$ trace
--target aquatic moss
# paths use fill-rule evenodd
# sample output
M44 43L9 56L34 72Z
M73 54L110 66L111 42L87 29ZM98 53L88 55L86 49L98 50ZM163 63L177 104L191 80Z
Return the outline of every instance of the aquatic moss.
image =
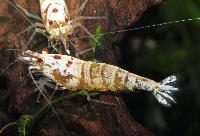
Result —
M103 34L102 35L103 31L103 30L101 26L97 26L94 37L96 40L96 42L94 39L90 38L89 44L90 46L93 50L93 52L95 52L97 48L101 46Z

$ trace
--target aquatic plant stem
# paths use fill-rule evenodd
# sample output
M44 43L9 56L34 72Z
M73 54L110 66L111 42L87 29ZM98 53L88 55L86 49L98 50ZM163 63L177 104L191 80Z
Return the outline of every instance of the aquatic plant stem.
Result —
M2 127L0 131L0 136L3 132L4 131L10 127L13 126L17 125L17 122L11 122L13 123L9 123Z

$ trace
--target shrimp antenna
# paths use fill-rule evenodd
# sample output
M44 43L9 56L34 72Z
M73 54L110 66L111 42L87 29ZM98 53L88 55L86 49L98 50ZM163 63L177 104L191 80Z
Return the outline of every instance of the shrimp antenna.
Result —
M157 27L161 26L166 25L177 23L181 23L186 22L196 21L200 20L200 17L198 17L194 18L182 19L180 20L170 21L162 23L155 24L151 25L147 25L139 27L129 28L131 29L125 29L114 31L102 33L101 34L91 35L95 37L96 36L102 36L112 34L121 33L125 32L138 30L150 28ZM79 37L78 39L90 38L92 36L81 36L83 37Z
M32 18L37 20L41 20L39 16L35 13L34 15L30 14L24 9L19 5L17 3L16 5L9 1L9 0L5 0L18 11L30 24L32 26L30 26L21 32L16 35L19 36L25 32L33 28L37 29L36 28L36 25L33 23L32 22L26 15L27 15ZM35 30L31 35L28 42L27 41L26 47L28 47L28 46L31 42L35 36L36 34Z
M26 56L30 56L32 55L26 52L21 49L6 49L9 51L20 51L22 53L28 55ZM20 60L20 58L19 58L15 60Z
M33 25L32 21L27 17L25 16L23 12L16 7L15 4L13 4L10 0L6 0L7 2L19 12L31 25Z
M13 66L14 64L20 60L18 57L16 60L13 61L13 62L8 65L0 74L0 76L5 73L10 67ZM20 52L24 52L22 49L6 49L6 51L20 51ZM16 24L14 19L14 23L16 28L18 28L16 27ZM11 2L7 0L8 2ZM24 44L23 42L22 44ZM11 3L12 4L12 3ZM17 29L16 29L17 30Z
M62 126L64 129L65 133L67 133L67 131L62 121L61 120L61 119L57 113L49 100L40 88L37 83L33 76L31 71L32 67L30 67L28 68L29 74L30 76L36 86L41 94L50 106L52 110L57 117L59 122Z
M4 74L7 70L17 62L21 59L19 58L16 59L5 68L0 74L0 76ZM16 51L25 52L23 50L19 49L5 49L8 51Z
M2 75L12 66L18 61L21 59L17 59L15 60L6 67L0 74L0 77Z
M31 78L41 94L50 106L52 109L58 120L60 124L63 128L65 133L67 134L68 133L62 121L57 113L49 100L39 87L32 74L31 69L33 67L31 67L28 69L29 73L25 78L30 75ZM29 54L21 49L6 49L9 51L19 51L25 54L30 55L32 54ZM12 63L7 66L7 67L0 75L4 72L15 63L21 59L19 58L17 59ZM28 81L26 79L24 83ZM24 44L23 42L22 44Z
M23 50L21 49L6 49L9 51L18 51L23 52Z

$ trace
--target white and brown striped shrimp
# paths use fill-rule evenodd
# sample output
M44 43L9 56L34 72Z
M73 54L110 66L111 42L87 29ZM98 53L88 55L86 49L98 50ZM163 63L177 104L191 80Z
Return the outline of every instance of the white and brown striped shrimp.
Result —
M44 50L42 54L34 52L28 50L23 52L19 59L28 62L31 66L31 68L36 69L42 72L45 76L49 78L59 85L66 89L76 91L74 90L82 89L102 91L108 90L117 92L119 90L127 90L132 91L136 88L152 92L157 99L160 103L166 106L170 106L171 104L176 102L173 97L173 93L179 89L167 84L176 82L176 76L171 76L167 78L161 83L156 82L147 78L142 77L127 71L115 66L103 63L97 63L90 61L84 61L67 55L53 54L48 54Z
M19 5L17 3L17 7L12 3L8 0L6 0L7 2L16 8L18 7L21 10L29 17L36 19L41 22L38 22L34 25L32 25L32 28L36 26L35 31L43 34L48 38L50 42L50 46L53 46L54 41L57 43L61 41L62 42L67 53L70 54L68 47L67 42L70 42L70 44L73 44L69 37L70 36L74 33L74 29L79 27L85 32L92 38L96 41L96 40L92 34L82 25L80 21L82 20L89 19L105 19L105 17L91 16L81 16L75 15L79 12L83 10L88 1L89 0L85 0L81 6L80 7L80 8L73 12L69 12L67 5L65 1L66 0L39 0L40 6L41 16L42 18L39 17L31 14L25 9ZM20 33L23 33L27 30L24 31ZM31 43L29 41L27 44ZM34 34L32 37L36 34L32 33Z

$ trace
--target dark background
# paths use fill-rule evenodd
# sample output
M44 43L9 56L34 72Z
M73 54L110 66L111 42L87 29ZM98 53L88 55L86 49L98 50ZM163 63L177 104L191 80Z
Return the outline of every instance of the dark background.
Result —
M159 81L168 76L174 74L178 74L179 80L176 85L180 88L180 91L176 94L177 104L170 108L163 107L151 95L144 93L136 93L123 94L123 97L132 115L144 126L152 130L157 135L161 135L165 136L170 135L180 135L185 136L196 135L200 135L200 88L199 90L200 81L200 20L196 20L196 21L180 23L175 23L158 27L154 27L146 29L127 32L122 41L119 45L121 50L122 58L119 63L123 68L140 75ZM152 7L143 14L142 18L131 27L136 27L183 19L199 17L200 13L200 1L194 0L178 0L174 1L168 1L167 3L157 6Z

